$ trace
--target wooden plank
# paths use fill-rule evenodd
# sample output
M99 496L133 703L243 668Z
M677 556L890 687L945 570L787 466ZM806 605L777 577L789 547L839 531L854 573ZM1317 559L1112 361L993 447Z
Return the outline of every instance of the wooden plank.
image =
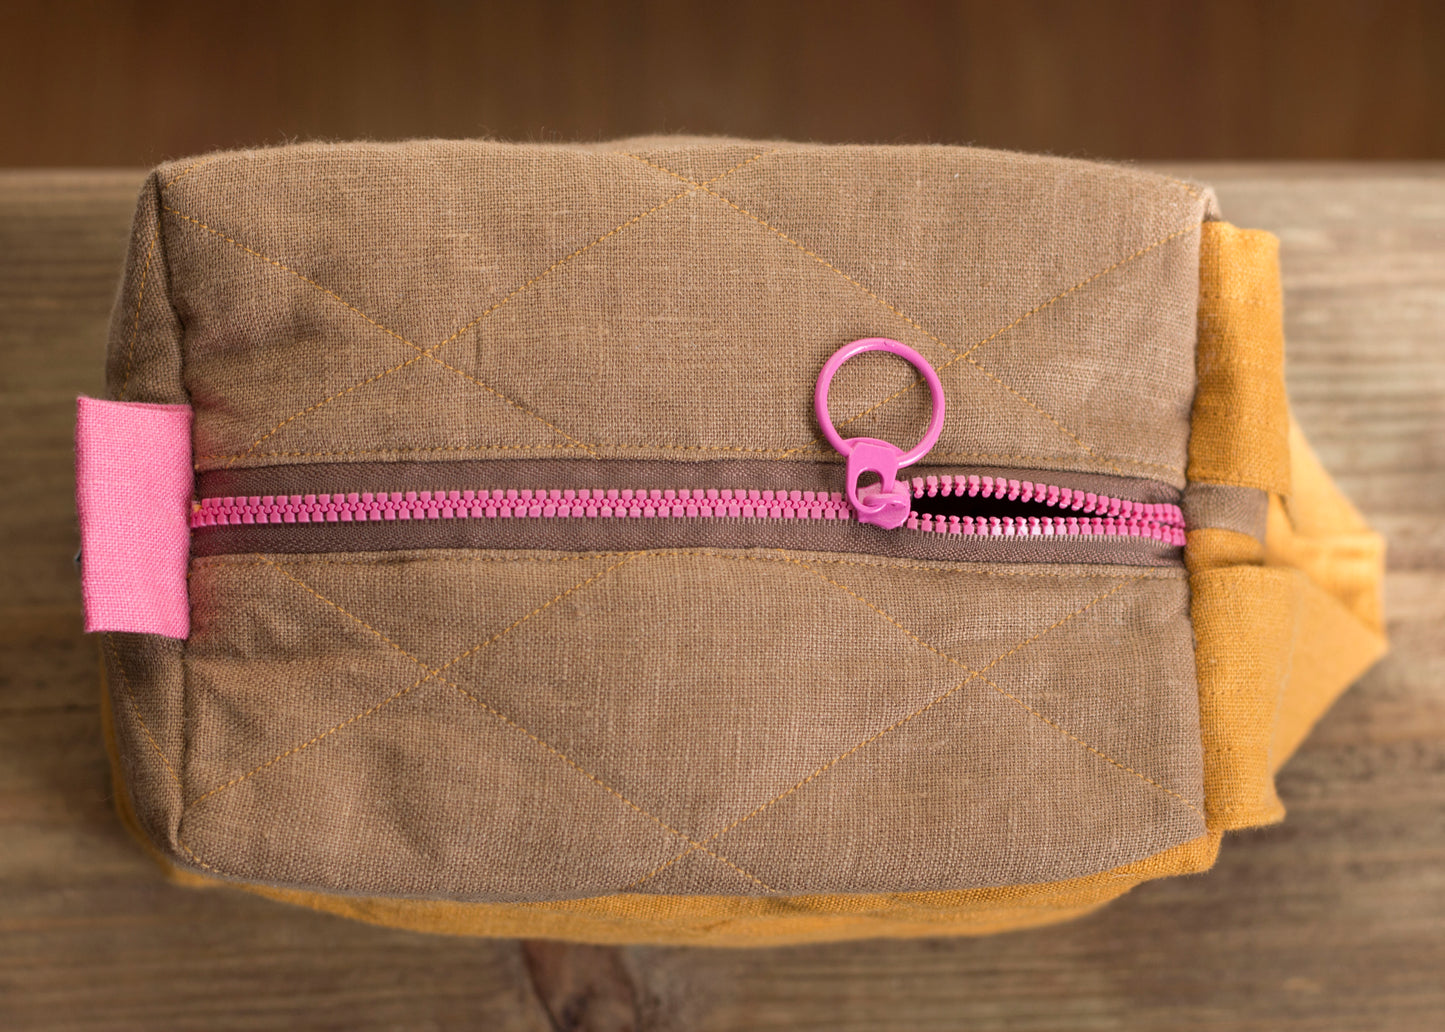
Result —
M231 893L183 890L162 882L113 821L99 736L93 646L80 635L70 474L73 395L99 391L102 341L140 172L0 174L0 472L10 490L0 502L0 652L0 1026L7 1029L344 1028L410 1027L720 1029L1182 1029L1227 1026L1239 1030L1419 1029L1445 1023L1445 762L1445 516L1445 170L1439 167L1195 166L1174 170L1214 182L1232 221L1274 230L1283 238L1290 381L1298 416L1327 464L1391 541L1388 601L1394 653L1336 705L1280 779L1290 818L1280 827L1229 838L1219 867L1205 876L1148 885L1091 917L1062 927L975 940L872 943L757 951L593 950L432 938L361 926Z
M522 941L520 948L535 990L555 1028L561 1030L587 1030L591 1032L635 1032L639 1029L638 990L624 962L622 951L614 948L552 941Z

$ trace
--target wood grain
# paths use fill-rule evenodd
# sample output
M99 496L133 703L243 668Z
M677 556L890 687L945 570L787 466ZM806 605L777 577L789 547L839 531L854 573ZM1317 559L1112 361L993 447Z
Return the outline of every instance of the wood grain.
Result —
M1280 778L1290 815L1284 826L1229 838L1219 865L1205 876L1147 885L1089 918L1052 929L987 938L725 952L673 949L608 950L434 938L361 926L228 892L181 890L162 881L113 820L99 734L93 645L80 634L69 448L74 395L100 390L102 342L139 172L0 173L0 473L6 486L0 518L0 1028L17 1029L489 1028L788 1029L1048 1029L1417 1030L1445 1025L1445 459L1445 167L1255 165L1170 168L1214 182L1233 222L1275 230L1283 239L1290 382L1297 414L1327 464L1391 542L1388 605L1394 653L1334 707Z
M206 5L187 0L9 0L0 7L0 38L12 42L0 64L0 95L25 100L0 106L0 166L148 164L205 150L313 137L390 139L431 135L514 139L605 138L659 130L823 141L944 142L1140 159L1445 159L1445 6L1433 0L1216 0L1201 4L1147 0L1030 0L920 0L882 5L864 0L735 0L723 5L634 0L608 2L459 3L442 0L266 0Z

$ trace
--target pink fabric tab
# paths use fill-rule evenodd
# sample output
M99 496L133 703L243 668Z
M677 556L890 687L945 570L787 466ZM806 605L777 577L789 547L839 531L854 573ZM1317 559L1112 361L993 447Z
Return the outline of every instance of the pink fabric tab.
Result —
M189 518L193 488L191 436L192 412L190 406L108 401L79 397L76 433L77 505L81 536L81 578L86 630L151 633L184 640L189 634L188 566L190 537Z

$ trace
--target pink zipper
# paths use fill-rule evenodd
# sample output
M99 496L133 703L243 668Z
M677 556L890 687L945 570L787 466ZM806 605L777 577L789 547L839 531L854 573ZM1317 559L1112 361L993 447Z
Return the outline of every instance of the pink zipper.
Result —
M218 497L202 499L192 506L192 529L221 526L466 519L630 519L673 518L855 521L854 510L842 492L727 488L635 489L583 489L518 489L369 492ZM903 527L931 534L1001 538L1136 537L1174 545L1184 544L1184 519L1178 506L1165 503L1143 503L1038 483L985 476L941 476L912 477L911 494L914 501L931 497L978 498L1037 504L1067 515L975 517L921 512L916 504Z
M1168 503L1145 503L1029 481L973 475L955 477L948 475L912 477L910 495L915 501L927 497L980 498L1042 504L1047 507L1081 514L1077 516L1005 517L974 518L966 515L941 517L913 509L904 525L909 529L938 533L998 537L1046 537L1113 536L1144 537L1180 547L1185 543L1184 517L1179 506Z

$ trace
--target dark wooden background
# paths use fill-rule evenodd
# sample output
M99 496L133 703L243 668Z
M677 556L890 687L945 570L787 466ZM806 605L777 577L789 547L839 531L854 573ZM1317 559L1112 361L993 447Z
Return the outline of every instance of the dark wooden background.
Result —
M1289 164L1278 159L1445 159L1445 3L886 3L377 4L358 3L11 3L0 6L0 166L35 168L0 173L0 908L0 1030L460 1029L1235 1030L1242 1032L1412 1031L1445 1028L1445 164ZM69 450L74 395L101 391L101 344L141 165L214 147L324 137L492 134L515 139L594 138L655 129L852 140L968 142L1110 158L1175 160L1169 171L1215 182L1229 217L1282 235L1293 404L1326 463L1391 541L1387 600L1394 651L1332 710L1280 778L1289 817L1283 826L1228 838L1220 864L1205 876L1147 885L1093 916L1062 927L986 938L727 952L642 948L617 950L435 938L362 926L225 891L186 891L165 884L114 821L100 742L94 645L80 633ZM124 171L56 171L56 166L133 166Z
M0 6L0 166L139 166L210 149L315 137L498 136L511 139L593 138L662 130L837 141L932 141L1133 159L1445 159L1445 5L1433 0L975 0L947 3L924 0L778 0L485 3L367 0L82 2L78 0L9 0Z

